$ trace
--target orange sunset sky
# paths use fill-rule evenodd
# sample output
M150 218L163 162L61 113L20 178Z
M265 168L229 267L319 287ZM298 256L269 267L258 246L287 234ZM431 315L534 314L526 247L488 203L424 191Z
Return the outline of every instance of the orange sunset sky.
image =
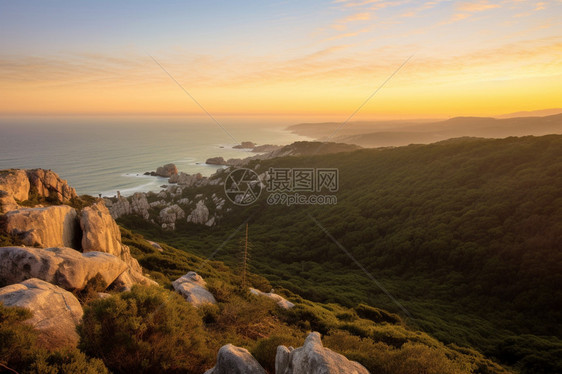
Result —
M333 1L181 1L158 2L136 1L110 2L33 1L25 2L0 1L0 115L125 114L144 115L200 114L201 110L153 60L152 56L212 114L265 115L349 115L411 55L411 60L360 110L362 115L380 118L443 117L462 115L494 115L518 111L562 107L562 1L451 1L443 0L417 1L337 0Z

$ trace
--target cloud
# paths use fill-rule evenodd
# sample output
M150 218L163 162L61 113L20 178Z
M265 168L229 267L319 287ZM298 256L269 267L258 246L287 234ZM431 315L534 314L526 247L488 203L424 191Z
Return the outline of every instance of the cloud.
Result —
M335 23L331 25L331 28L341 31L346 29L348 23L356 22L361 21L366 21L371 19L371 14L368 12L360 12L339 20Z
M491 4L486 0L481 0L483 1L473 2L466 2L460 3L457 7L458 10L462 12L469 12L469 13L485 11L491 9L498 8L501 6L498 4Z

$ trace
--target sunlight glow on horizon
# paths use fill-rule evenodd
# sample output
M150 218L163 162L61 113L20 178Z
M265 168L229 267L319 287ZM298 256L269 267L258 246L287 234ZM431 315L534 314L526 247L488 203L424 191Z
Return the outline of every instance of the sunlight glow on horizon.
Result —
M212 2L208 5L170 2L158 10L145 3L124 2L122 6L103 1L101 5L65 3L62 14L35 1L24 5L0 0L0 32L7 36L0 44L0 115L120 114L173 115L202 113L200 109L149 57L149 52L210 112L217 115L263 115L344 116L351 113L411 54L415 56L361 111L359 117L388 118L430 118L469 115L489 116L518 111L562 107L562 26L558 21L562 13L562 0L540 2L507 0L499 1L351 1L273 2L267 5L250 2L236 6L227 2ZM119 17L131 13L129 19Z

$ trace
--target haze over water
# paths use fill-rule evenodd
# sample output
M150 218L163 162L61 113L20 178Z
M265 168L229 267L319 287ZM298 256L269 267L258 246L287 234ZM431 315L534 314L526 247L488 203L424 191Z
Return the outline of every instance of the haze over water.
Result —
M165 163L175 163L179 170L189 174L200 173L207 176L215 172L218 167L204 164L207 158L217 156L227 158L241 158L254 155L244 150L232 149L236 142L208 117L92 117L0 118L0 168L41 168L52 169L76 188L79 194L104 195L114 195L118 189L124 196L139 191L158 191L161 185L168 183L166 179L142 175L147 171L152 171ZM252 141L258 144L272 144L283 145L307 138L292 134L283 130L286 126L299 122L285 117L277 118L238 117L228 118L218 118L219 123L238 141Z

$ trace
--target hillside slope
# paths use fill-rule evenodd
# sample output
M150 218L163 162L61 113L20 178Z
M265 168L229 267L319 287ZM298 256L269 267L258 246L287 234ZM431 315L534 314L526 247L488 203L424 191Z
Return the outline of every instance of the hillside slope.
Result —
M235 262L238 243L224 242L237 227L248 218L253 245L252 262L255 271L269 279L275 288L281 286L312 300L326 302L338 302L350 306L363 302L402 312L308 216L313 217L377 279L410 313L409 323L430 333L443 341L477 348L504 363L517 366L525 372L553 372L562 370L559 352L562 347L560 324L562 307L562 242L562 136L549 136L499 139L456 139L424 146L419 145L383 150L367 150L316 157L289 157L260 162L260 171L273 166L339 168L340 187L337 193L338 203L333 206L268 206L264 195L257 204L244 208L237 206L218 228L208 229L185 224L173 233L164 233L152 226L134 219L122 222L151 236L208 255L220 247L217 257ZM194 234L203 239L204 246L193 240Z

